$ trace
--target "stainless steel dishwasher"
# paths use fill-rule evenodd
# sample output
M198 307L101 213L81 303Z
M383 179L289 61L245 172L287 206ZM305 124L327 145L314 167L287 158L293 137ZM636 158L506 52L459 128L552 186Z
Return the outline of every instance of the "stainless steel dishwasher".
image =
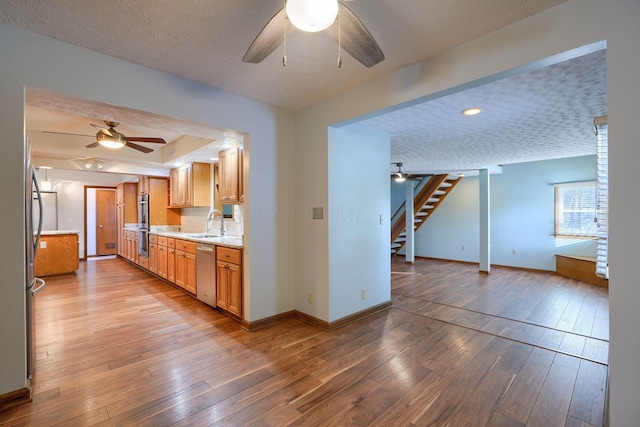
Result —
M196 247L196 295L198 299L215 308L217 304L216 291L216 249L215 245L211 245L198 243Z

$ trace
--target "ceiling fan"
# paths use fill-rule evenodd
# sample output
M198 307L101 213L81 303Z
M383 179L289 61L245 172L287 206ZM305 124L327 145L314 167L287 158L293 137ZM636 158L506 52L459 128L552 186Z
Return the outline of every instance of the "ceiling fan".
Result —
M166 144L165 140L161 138L149 137L129 137L115 130L119 123L114 121L104 120L105 126L90 123L91 126L98 129L96 136L96 142L87 145L83 148L93 148L98 146L102 146L113 149L117 149L126 146L145 153L149 153L154 150L130 141ZM92 135L86 135L62 132L42 131L45 133L61 134L70 135L92 137Z
M342 2L347 0L286 0L285 6L271 18L252 43L243 57L243 62L258 63L262 61L284 42L287 36L297 28L309 32L315 32L324 30L347 52L358 61L369 68L384 60L385 56L376 41L358 17ZM286 66L286 51L282 61ZM338 67L342 66L341 58L338 58Z

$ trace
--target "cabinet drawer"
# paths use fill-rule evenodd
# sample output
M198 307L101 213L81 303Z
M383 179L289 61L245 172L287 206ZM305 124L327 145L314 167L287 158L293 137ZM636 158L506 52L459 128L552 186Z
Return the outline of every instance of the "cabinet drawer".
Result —
M167 246L167 237L161 236L157 236L157 244L160 246Z
M242 264L242 250L218 246L216 250L216 258L219 260L224 261L235 264Z
M140 256L138 260L138 265L139 263L140 267L144 268L148 270L149 268L149 262L148 258Z
M149 237L149 243L157 243L158 241L158 236L154 234L150 234Z
M195 254L196 250L196 244L197 243L188 241L180 240L175 240L175 249L178 250L186 252Z
M170 248L175 248L175 239L173 238L167 238L166 246Z

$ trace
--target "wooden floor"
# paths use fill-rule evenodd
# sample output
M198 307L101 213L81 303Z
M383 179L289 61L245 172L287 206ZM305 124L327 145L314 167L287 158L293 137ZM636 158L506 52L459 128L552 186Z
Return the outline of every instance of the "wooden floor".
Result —
M490 276L479 275L474 265L421 260L408 267L401 258L393 262L392 287L394 307L328 334L293 318L261 331L245 332L236 323L120 259L83 262L77 275L47 279L47 287L36 297L37 362L32 403L0 414L0 425L67 426L111 425L196 426L218 425L231 426L349 426L602 426L607 372L607 289L547 274L495 267Z

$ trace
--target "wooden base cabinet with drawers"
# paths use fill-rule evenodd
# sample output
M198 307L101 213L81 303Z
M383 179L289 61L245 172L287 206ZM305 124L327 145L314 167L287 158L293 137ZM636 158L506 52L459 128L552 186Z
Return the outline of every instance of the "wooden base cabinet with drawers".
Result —
M216 250L216 277L217 299L217 306L241 318L242 316L242 250L218 246Z
M176 239L175 242L175 284L185 289L191 293L196 295L196 266L195 262L196 244L193 242Z

